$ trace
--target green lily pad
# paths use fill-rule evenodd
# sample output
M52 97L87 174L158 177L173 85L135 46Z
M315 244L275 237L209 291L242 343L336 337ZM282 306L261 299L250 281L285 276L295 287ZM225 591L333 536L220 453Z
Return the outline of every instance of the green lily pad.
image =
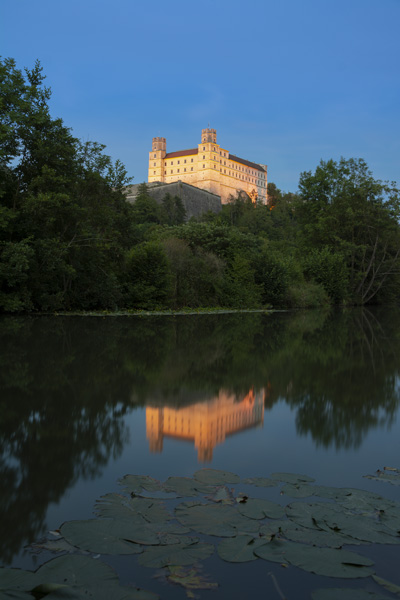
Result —
M171 518L162 501L150 498L138 498L140 497L128 498L120 494L112 493L102 496L95 506L95 512L98 516L128 521L132 524L136 525L166 521Z
M187 526L200 533L222 537L233 537L241 533L253 533L258 531L258 524L242 515L233 507L228 505L214 504L204 504L196 502L183 502L175 508L175 514L178 521Z
M314 488L306 483L302 484L293 484L287 483L282 487L281 492L293 498L305 498L309 497L313 495Z
M162 491L162 486L161 482L149 476L137 475L126 475L119 480L120 485L130 494L139 494L143 489L152 492Z
M400 543L400 537L384 523L376 518L372 518L370 514L364 515L356 514L347 510L343 507L329 503L306 503L298 502L290 504L286 507L286 513L289 518L300 525L314 529L319 529L330 532L333 531L348 537L368 543L375 543L396 544Z
M383 482L390 483L393 485L400 485L400 476L397 474L390 473L386 472L379 472L378 474L374 475L365 475L364 477L368 479L379 481Z
M200 560L204 560L213 554L214 550L214 545L199 542L193 543L182 543L169 546L157 546L147 547L139 558L139 563L143 566L155 568L161 568L170 565L179 565L184 566L193 564Z
M209 485L203 484L193 479L185 477L169 477L162 486L166 492L172 492L180 496L185 497L197 497L201 493L208 493L213 491L214 487Z
M39 583L39 581L35 573L20 569L6 567L2 567L0 570L0 597L6 600L32 600L32 597L29 592Z
M329 588L325 589L319 589L314 591L311 596L313 600L384 600L388 600L388 597L365 590L353 588Z
M295 484L307 482L314 482L315 479L306 475L301 474L285 473L286 472L280 473L279 472L271 474L271 479L280 481L292 484Z
M285 509L280 505L265 499L248 498L246 502L238 504L238 511L245 516L252 519L262 519L266 517L280 519L285 515Z
M64 523L61 528L61 533L68 542L79 548L90 552L102 554L137 554L142 552L142 548L132 539L135 533L135 527L122 521L111 519L91 519L93 520L72 521Z
M319 548L275 538L268 543L255 549L255 554L264 559L282 563L289 563L302 569L313 573L330 577L351 578L369 577L374 571L368 568L374 563L367 558L352 552L330 548Z
M194 472L194 478L198 481L205 484L214 485L223 485L227 483L240 483L240 477L233 473L225 471L212 469L202 469Z
M222 559L228 562L247 562L257 560L258 557L254 555L254 550L258 547L266 543L265 538L255 538L252 536L240 535L233 538L226 538L220 542L217 548L217 552Z
M270 478L258 477L253 477L251 478L247 478L243 480L243 483L246 484L253 485L257 487L276 487L278 484L278 480L268 479Z
M41 585L47 585L56 583L68 586L68 590L61 590L52 592L51 596L45 596L51 600L58 598L91 598L98 600L141 600L155 600L158 596L144 590L120 586L117 574L111 567L99 560L87 556L75 555L67 555L53 559L41 566L36 573Z

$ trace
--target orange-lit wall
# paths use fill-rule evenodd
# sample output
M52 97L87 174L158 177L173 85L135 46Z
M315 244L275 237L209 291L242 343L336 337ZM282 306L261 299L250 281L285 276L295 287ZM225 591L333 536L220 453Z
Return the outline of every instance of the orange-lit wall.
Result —
M167 407L161 408L146 407L146 432L151 452L162 452L164 435L185 440L193 440L198 453L198 461L205 462L212 460L213 449L216 445L224 442L226 437L248 427L262 425L264 414L264 392L255 393L251 389L248 394L241 398L223 391L219 393L217 397L209 401L200 402L187 407L176 409Z

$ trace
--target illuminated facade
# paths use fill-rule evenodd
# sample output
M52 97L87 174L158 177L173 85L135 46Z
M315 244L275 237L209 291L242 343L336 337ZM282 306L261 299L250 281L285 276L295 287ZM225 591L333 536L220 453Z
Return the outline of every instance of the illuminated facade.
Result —
M214 447L224 442L227 436L248 428L263 425L264 411L264 391L255 393L253 389L241 399L232 394L222 391L215 398L178 409L167 407L160 408L146 407L146 433L151 452L161 452L163 448L163 441L166 436L182 440L193 441L198 453L199 462L211 462Z
M236 156L217 144L216 129L202 129L202 141L196 148L167 153L166 148L166 138L156 137L152 139L152 150L149 154L149 160L148 183L158 182L169 183L181 181L220 196L222 203L226 203L232 195L236 197L238 191L245 191L254 201L258 200L266 204L267 198L267 165L254 163Z

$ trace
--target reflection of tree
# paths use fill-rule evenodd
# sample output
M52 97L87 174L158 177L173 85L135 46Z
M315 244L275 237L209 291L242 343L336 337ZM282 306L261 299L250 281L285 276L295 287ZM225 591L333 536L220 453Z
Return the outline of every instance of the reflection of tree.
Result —
M375 313L359 310L332 314L311 311L306 313L205 315L170 317L127 317L9 318L0 320L0 511L5 516L0 544L0 559L7 563L22 544L37 538L45 526L46 511L50 502L57 502L78 479L96 477L111 455L118 456L129 435L124 426L124 415L138 405L167 406L177 409L217 395L221 389L239 398L251 388L266 390L266 409L283 399L296 410L296 423L300 434L310 434L318 445L348 447L359 445L369 428L391 423L399 402L396 380L399 374L400 339L388 331L400 331L400 311Z
M302 435L310 433L315 442L329 448L333 443L336 448L358 447L369 429L378 426L389 426L393 421L400 399L396 381L399 371L398 359L400 348L399 340L387 332L399 330L400 320L398 311L377 315L364 309L345 313L331 314L317 331L305 333L291 345L292 351L283 361L281 356L276 357L278 363L270 379L275 398L284 397L287 403L297 411L296 418L297 431Z

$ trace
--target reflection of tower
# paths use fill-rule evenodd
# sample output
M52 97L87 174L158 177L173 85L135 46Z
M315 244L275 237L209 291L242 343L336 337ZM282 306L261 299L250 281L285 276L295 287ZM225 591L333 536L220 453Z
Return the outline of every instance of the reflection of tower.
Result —
M163 448L163 429L164 413L164 409L156 409L150 410L146 409L146 433L149 440L149 446L150 452L155 453L161 453Z
M246 395L238 396L221 390L217 397L179 409L167 407L161 408L146 407L146 431L151 452L161 452L163 447L163 437L167 436L184 440L193 440L198 452L198 461L203 462L211 462L214 447L224 442L226 437L241 430L258 425L262 425L264 413L264 389L256 393L251 389Z

